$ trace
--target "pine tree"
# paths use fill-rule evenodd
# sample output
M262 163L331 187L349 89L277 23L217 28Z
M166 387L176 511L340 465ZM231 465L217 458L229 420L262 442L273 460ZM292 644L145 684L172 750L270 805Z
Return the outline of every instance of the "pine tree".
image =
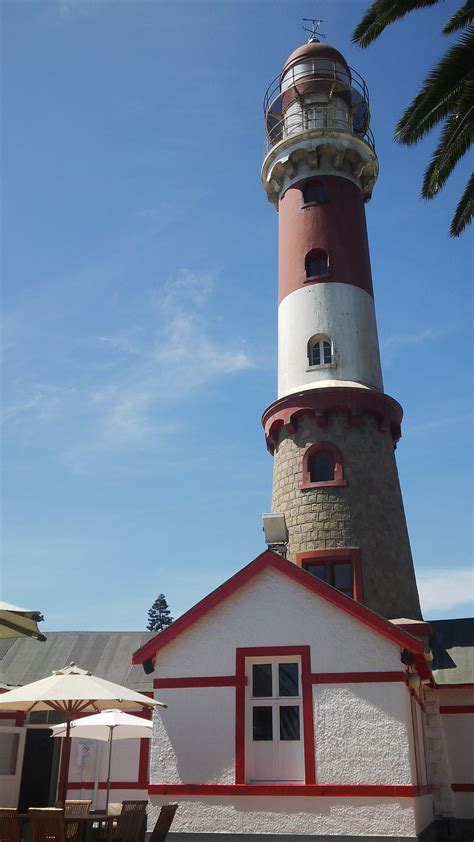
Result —
M147 631L161 631L173 622L173 618L170 614L170 611L164 594L159 594L159 595L148 612L148 620Z

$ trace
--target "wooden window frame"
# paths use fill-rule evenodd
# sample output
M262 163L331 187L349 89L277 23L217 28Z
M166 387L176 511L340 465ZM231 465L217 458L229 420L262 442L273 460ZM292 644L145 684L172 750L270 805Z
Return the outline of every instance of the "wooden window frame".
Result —
M352 564L353 582L353 594L352 598L357 602L363 602L363 591L361 565L360 548L356 547L350 548L341 548L314 550L304 551L296 553L295 562L298 567L305 569L311 564L323 564L327 567L332 567L337 564L350 562Z
M303 456L302 479L300 485L300 489L305 490L317 488L332 487L344 487L348 485L347 481L344 477L343 463L342 454L336 446L329 442L317 442L307 448ZM325 452L330 454L334 461L334 479L324 481L312 482L309 463L312 456L320 452Z

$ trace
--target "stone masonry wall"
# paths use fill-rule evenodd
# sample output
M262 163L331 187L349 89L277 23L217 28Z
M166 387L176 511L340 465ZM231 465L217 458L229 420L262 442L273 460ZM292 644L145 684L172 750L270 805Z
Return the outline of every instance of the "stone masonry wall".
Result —
M282 427L274 457L272 510L285 513L290 537L287 557L294 561L296 552L314 549L360 547L364 601L367 606L389 618L405 617L420 618L421 614L391 434L380 432L374 419L364 416L359 427L352 427L344 414L334 413L329 416L327 426L319 428L314 417L308 415L298 417L296 433L290 434ZM344 476L348 486L301 490L303 456L306 448L318 441L328 441L338 446L343 458Z

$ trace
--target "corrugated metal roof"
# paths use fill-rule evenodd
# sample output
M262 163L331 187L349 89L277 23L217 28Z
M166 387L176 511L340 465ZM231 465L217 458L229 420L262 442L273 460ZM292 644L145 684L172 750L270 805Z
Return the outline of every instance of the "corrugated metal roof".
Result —
M457 684L474 683L474 618L466 618L464 619L454 619L430 621L432 629L431 647L433 654L433 672L437 684Z
M0 681L9 685L22 686L50 675L54 669L59 669L72 661L82 668L90 670L93 674L108 680L128 687L140 692L153 690L153 676L146 675L141 665L132 667L132 654L156 634L148 632L48 632L46 642L40 642L27 638L5 639L0 641Z

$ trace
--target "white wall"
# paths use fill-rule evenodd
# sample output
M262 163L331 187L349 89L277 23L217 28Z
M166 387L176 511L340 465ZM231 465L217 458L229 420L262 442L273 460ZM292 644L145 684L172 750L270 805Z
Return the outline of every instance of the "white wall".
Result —
M383 387L374 303L372 295L356 286L338 282L336 278L327 283L310 284L287 295L279 305L278 316L278 397L308 388L326 385L328 381L342 381L359 382L381 391ZM316 366L308 370L307 342L314 334L325 334L333 341L335 367Z
M0 733L11 735L19 735L18 749L17 754L15 772L11 775L0 775L0 806L5 807L17 806L20 786L26 733L26 729L22 727L14 727L15 717L10 720L0 720Z
M414 782L412 767L411 724L407 716L407 689L405 684L380 684L317 685L313 688L315 735L316 774L318 783L331 784L362 784L409 785Z
M173 832L280 834L302 835L317 834L359 836L363 839L372 836L416 836L415 812L412 799L351 798L263 797L250 798L240 797L169 797L161 798L151 795L148 813L148 830L153 827L162 804L172 801L180 804L172 828Z

